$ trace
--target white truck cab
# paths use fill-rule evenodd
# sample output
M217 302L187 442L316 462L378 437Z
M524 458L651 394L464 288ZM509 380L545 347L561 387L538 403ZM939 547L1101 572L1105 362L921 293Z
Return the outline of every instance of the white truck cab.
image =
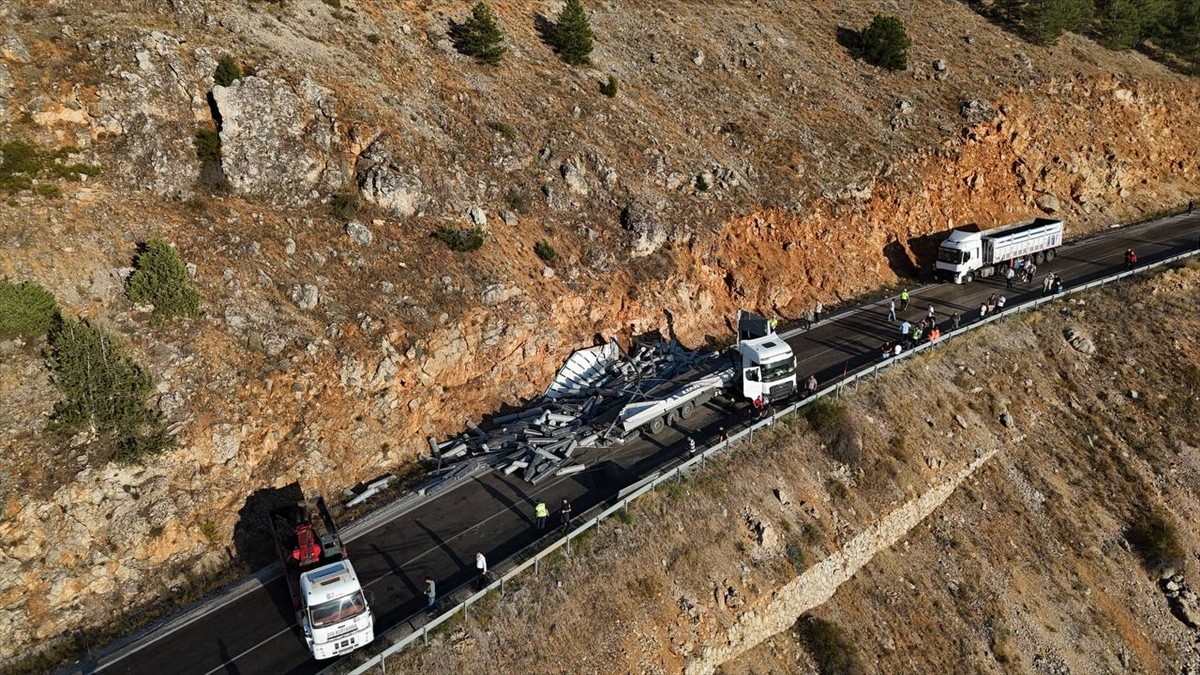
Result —
M300 590L304 598L304 612L300 620L307 640L315 659L325 659L349 653L373 640L373 616L369 609L357 576L350 561L343 560L300 574Z
M751 400L761 397L764 403L784 399L796 392L796 359L791 347L773 332L765 336L740 340L738 346L741 362L742 395Z

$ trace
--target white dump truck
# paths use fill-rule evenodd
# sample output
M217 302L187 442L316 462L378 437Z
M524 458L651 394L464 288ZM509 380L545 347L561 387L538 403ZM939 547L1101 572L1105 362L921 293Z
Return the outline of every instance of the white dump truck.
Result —
M937 279L962 283L1002 273L1015 259L1030 258L1036 265L1052 259L1063 240L1063 223L1059 220L1035 218L984 231L974 225L954 230L939 247L934 272Z
M363 590L337 531L336 525L322 498L316 497L275 509L270 512L270 521L278 554L286 575L297 619L309 648L316 659L326 659L346 654L374 640L372 613L368 606Z

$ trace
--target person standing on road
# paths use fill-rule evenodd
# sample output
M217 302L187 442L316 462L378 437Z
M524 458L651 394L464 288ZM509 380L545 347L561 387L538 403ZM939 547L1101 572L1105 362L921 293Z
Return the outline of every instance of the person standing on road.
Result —
M718 429L718 433L720 442L726 442L730 439L727 430L722 425Z
M425 595L427 599L427 603L426 607L427 611L432 612L436 603L436 583L433 578L429 576L425 576L424 580L425 586Z
M986 302L982 302L980 306L979 312L981 320L987 317L988 310L988 306Z
M539 500L535 507L535 513L537 520L537 530L542 531L545 529L546 521L549 515L548 508L544 501L545 500Z
M1002 295L997 299L997 303L996 307L997 311L1002 311L1006 303L1006 297Z
M819 323L824 309L823 304L820 300L817 300L815 304L814 311L815 321Z
M572 515L572 507L569 501L565 497L560 508L560 513L561 527L564 532L568 529Z
M764 404L762 396L757 396L753 401L753 416L755 420L761 418L764 408Z
M1063 289L1063 283L1062 279L1058 275L1054 275L1054 279L1052 289L1055 295L1062 293Z
M811 330L815 322L815 318L813 310L807 310L804 317L805 319L805 330Z
M1042 289L1042 295L1045 296L1050 292L1054 277L1054 273L1049 273L1043 278Z
M771 333L775 333L778 323L778 318L773 316L768 320L768 328Z
M695 440L693 436L689 435L687 439L688 449L689 455L695 455L696 449L696 444Z
M1124 261L1125 259L1125 266L1127 270L1132 270L1137 262L1137 256L1135 252L1132 248L1128 248L1125 254Z
M889 300L889 308L887 320L890 322L893 322L897 320L896 307L896 302L894 298Z
M1006 289L1011 290L1013 285L1013 280L1015 276L1015 272L1012 266L1008 266L1005 270L1004 274L1006 282Z
M961 318L960 312L956 311L951 315L952 328L957 330L960 326Z
M907 310L908 306L909 298L909 294L907 289L904 289L900 295L901 307L901 311Z
M487 559L482 552L477 550L475 557L475 563L478 574L477 586L477 590L481 590L486 586L488 573Z
M929 305L927 312L927 317L930 322L934 321L936 318L936 313L935 309L933 305Z
M813 374L810 374L806 381L806 387L809 395L815 394L818 388L818 384L817 380Z

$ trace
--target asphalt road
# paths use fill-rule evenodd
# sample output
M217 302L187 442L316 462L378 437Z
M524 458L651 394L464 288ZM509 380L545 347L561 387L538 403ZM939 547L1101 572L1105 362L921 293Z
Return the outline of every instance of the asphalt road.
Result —
M683 451L683 430L668 430L658 439L642 440L582 457L589 467L584 473L548 480L535 488L516 477L490 473L477 478L347 543L376 617L376 635L407 621L420 622L423 615L422 580L427 574L435 578L442 593L469 585L474 577L474 552L482 549L493 567L555 534L558 503L570 498L577 518L594 507L611 502L617 491L656 469L675 464ZM153 634L94 662L75 665L68 672L215 674L312 674L329 664L312 660L294 623L290 599L281 578L188 622ZM961 312L964 325L977 319L979 305L993 292L1007 295L1010 307L1041 295L1040 276L1051 271L1062 276L1068 288L1122 269L1125 248L1135 248L1143 264L1200 246L1200 213L1110 230L1061 248L1056 259L1041 266L1034 284L1006 291L1004 279L991 278L966 285L936 284L912 290L909 309L901 317L917 322L931 303L944 325L953 311ZM814 373L822 384L878 358L881 343L898 338L897 324L886 321L887 299L836 313L808 331L796 329L781 331L797 354L801 379ZM746 421L745 409L717 398L685 423L702 447L715 439L719 425L732 429ZM553 511L549 531L537 532L532 512L535 499L544 498Z

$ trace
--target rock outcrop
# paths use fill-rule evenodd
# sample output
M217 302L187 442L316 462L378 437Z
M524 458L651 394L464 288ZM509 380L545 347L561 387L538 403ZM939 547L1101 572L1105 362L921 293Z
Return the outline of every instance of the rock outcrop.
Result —
M221 167L232 189L239 194L264 199L274 204L285 205L307 202L342 185L342 172L336 164L329 161L337 142L337 124L331 92L307 78L295 90L284 80L250 76L236 80L229 86L214 86L212 92L221 141Z

